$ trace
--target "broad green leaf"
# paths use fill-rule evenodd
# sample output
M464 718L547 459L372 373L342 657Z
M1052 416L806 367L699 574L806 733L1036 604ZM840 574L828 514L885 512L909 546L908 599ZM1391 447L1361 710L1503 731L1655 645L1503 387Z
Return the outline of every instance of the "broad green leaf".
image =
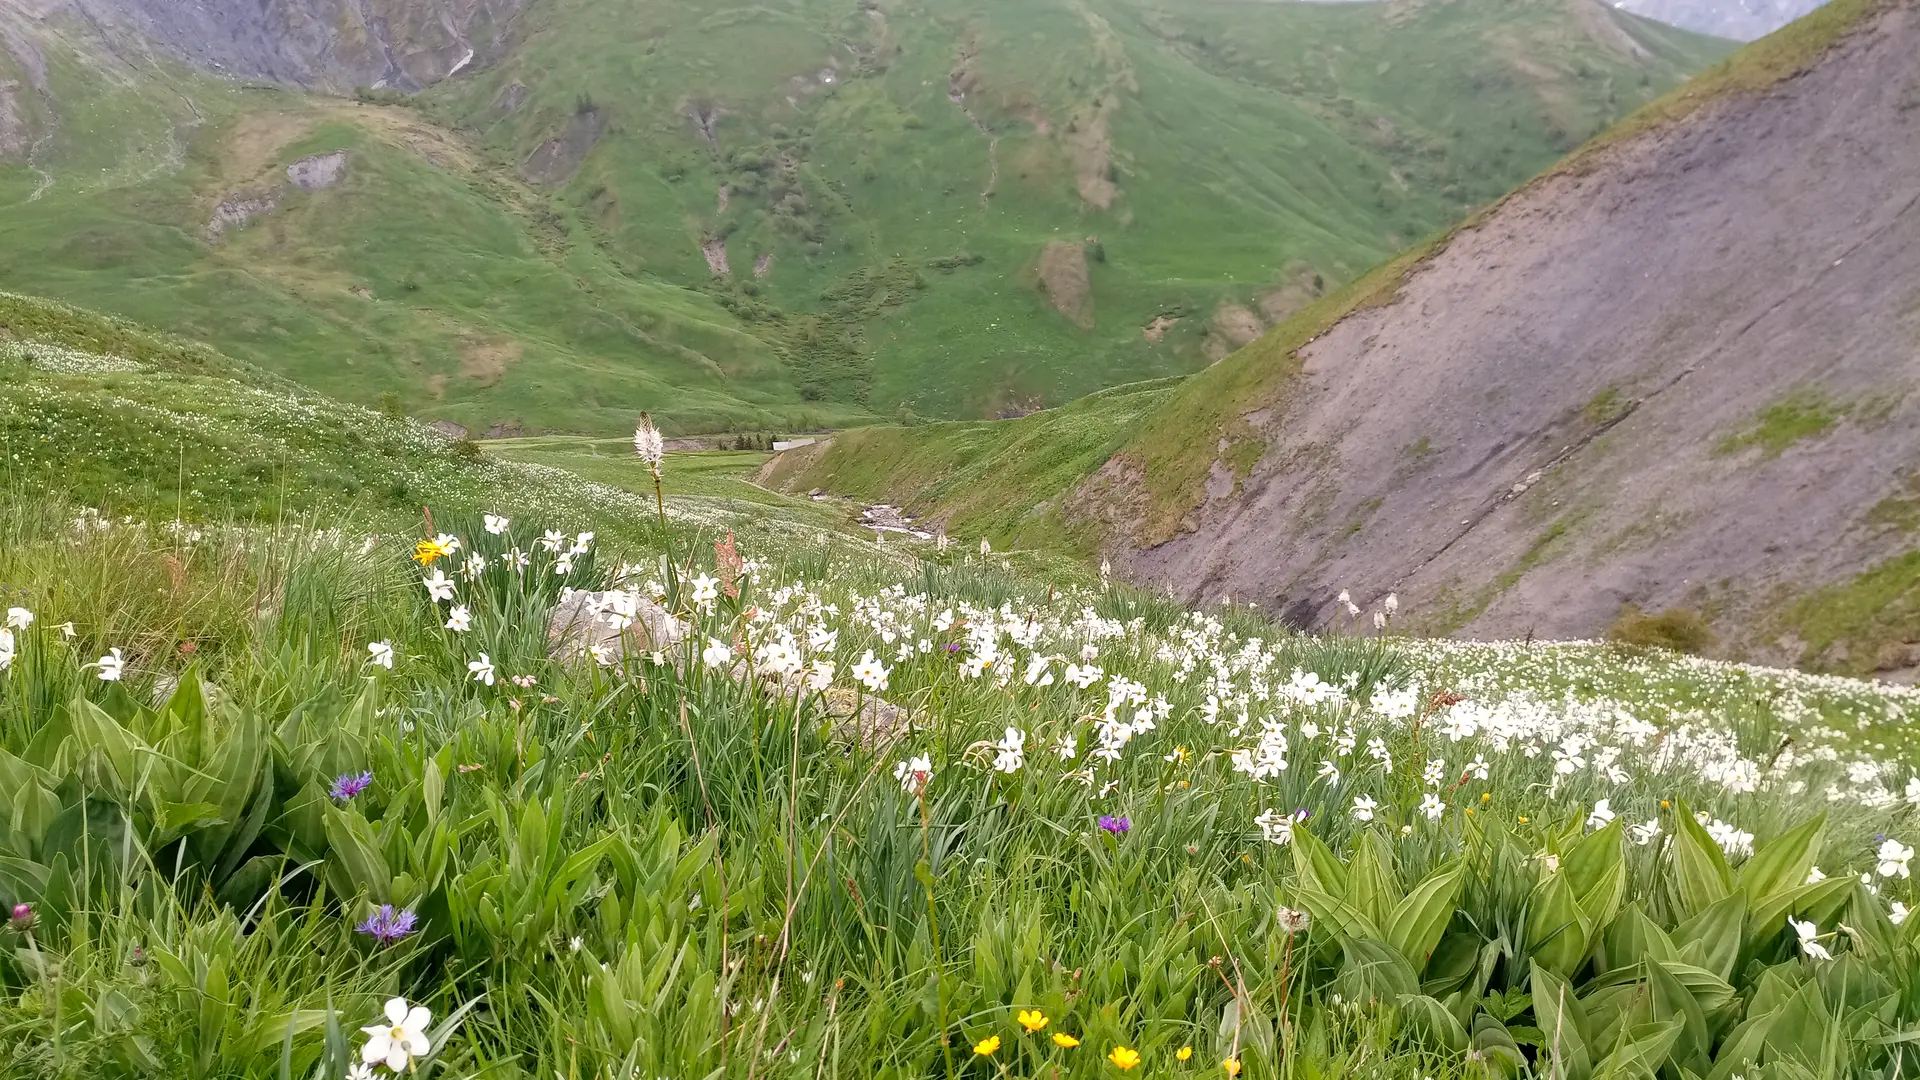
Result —
M1617 914L1626 894L1627 876L1624 855L1624 819L1617 819L1575 843L1562 858L1560 868L1592 926L1605 926Z
M1503 1024L1485 1013L1474 1016L1471 1037L1474 1050L1480 1053L1484 1062L1507 1076L1517 1076L1526 1065L1526 1060L1516 1042Z
M1354 940L1382 938L1380 931L1367 916L1344 900L1310 888L1301 887L1296 890L1296 899L1317 922L1331 929L1334 935L1343 943Z
M1296 876L1301 883L1332 896L1345 896L1347 886L1346 869L1326 846L1303 827L1296 827L1293 834L1292 850Z
M1651 1078L1666 1061L1682 1027L1681 1021L1674 1020L1635 1026L1623 1035L1621 1045L1595 1067L1593 1075L1597 1078Z
M1832 1034L1832 1019L1817 981L1807 980L1776 1014L1773 1022L1766 1026L1765 1043L1770 1054L1788 1058L1814 1068L1821 1062L1827 1049L1827 1041Z
M1672 937L1680 944L1680 959L1712 971L1724 979L1730 979L1743 946L1747 903L1745 894L1731 893L1702 910L1676 928Z
M1842 875L1786 889L1773 894L1752 909L1748 923L1748 931L1755 938L1766 938L1785 929L1787 915L1797 914L1804 918L1810 917L1816 922L1830 922L1857 883L1851 876Z
M1542 1070L1545 1076L1563 1080L1586 1080L1591 1070L1592 1058L1587 1039L1587 1021L1580 1003L1566 980L1536 961L1531 966L1531 989L1535 1016L1542 1035L1542 1049L1550 1058L1551 1064Z
M1356 843L1354 855L1347 868L1348 882L1344 899L1377 927L1390 926L1393 910L1402 898L1392 872L1392 854L1375 830L1363 834Z
M1403 1013L1403 1019L1412 1030L1420 1044L1428 1048L1457 1054L1466 1051L1468 1044L1468 1033L1462 1024L1438 1000L1422 994L1402 995L1399 1000Z
M1679 1066L1700 1073L1710 1069L1711 1033L1703 1006L1687 986L1666 966L1657 962L1649 962L1647 966L1652 1020L1680 1020L1680 1026L1672 1041L1670 1055Z
M1423 972L1451 917L1465 879L1465 862L1456 862L1431 874L1404 897L1393 909L1386 928L1386 939L1405 956L1416 973Z
M1527 954L1555 972L1572 973L1585 957L1589 948L1592 928L1563 874L1550 871L1535 889L1528 913Z
M1733 890L1731 873L1719 846L1694 818L1684 801L1675 802L1675 832L1672 844L1672 854L1676 887L1682 907L1688 915L1696 915L1726 897Z
M1741 867L1738 877L1739 888L1754 906L1773 895L1805 884L1818 852L1826 821L1824 812L1784 833L1758 848L1753 856Z
M1336 983L1350 999L1361 1001L1377 1000L1391 1002L1418 994L1417 976L1402 954L1384 941L1363 938L1343 941L1344 963Z
M1676 959L1677 951L1674 942L1645 912L1639 901L1635 900L1626 904L1608 926L1602 937L1601 966L1608 971L1628 968L1646 959L1661 960Z

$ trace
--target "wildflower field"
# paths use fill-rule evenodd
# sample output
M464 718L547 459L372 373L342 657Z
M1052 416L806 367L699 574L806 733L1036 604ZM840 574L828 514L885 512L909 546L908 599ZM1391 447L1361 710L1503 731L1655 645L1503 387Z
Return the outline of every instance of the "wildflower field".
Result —
M0 1077L950 1078L1337 1077L1765 1078L1914 1076L1920 1064L1920 920L1909 920L1919 789L1908 689L1585 644L1468 644L1398 638L1390 609L1356 613L1351 634L1306 638L1236 606L1198 611L1085 574L1061 574L969 544L876 542L784 519L776 502L741 512L670 491L675 461L644 440L625 491L397 441L353 467L415 470L425 515L364 494L310 490L181 517L146 452L84 433L25 446L11 426L0 542ZM17 410L101 399L214 398L207 383L66 357L0 396ZM306 427L237 407L196 419L218 438L329 439L404 429L404 422L333 406Z

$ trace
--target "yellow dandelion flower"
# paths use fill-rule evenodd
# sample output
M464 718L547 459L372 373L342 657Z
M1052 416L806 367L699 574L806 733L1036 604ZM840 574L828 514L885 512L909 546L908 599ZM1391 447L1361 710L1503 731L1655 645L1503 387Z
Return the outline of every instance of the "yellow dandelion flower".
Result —
M1228 1077L1237 1077L1241 1070L1241 1064L1238 1059L1229 1057L1223 1060L1222 1067Z
M1056 1046L1063 1048L1072 1048L1080 1045L1080 1040L1069 1034L1062 1032L1055 1032L1050 1036Z
M1186 1045L1179 1048L1175 1053L1176 1060L1183 1062L1187 1061L1192 1057L1193 1051L1191 1045Z
M412 558L422 566L431 565L436 559L453 554L451 546L437 539L423 539L417 543Z
M1123 1046L1115 1046L1107 1056L1109 1061L1122 1071L1130 1070L1138 1065L1141 1060L1141 1056L1136 1050Z
M990 1056L1001 1046L1001 1038L996 1035L991 1035L974 1045L973 1051L976 1055L985 1056Z
M1490 792L1483 792L1480 797L1481 801L1484 803L1490 801L1492 796Z
M1016 1014L1016 1021L1030 1033L1038 1032L1046 1027L1050 1019L1042 1012L1038 1010L1022 1010Z

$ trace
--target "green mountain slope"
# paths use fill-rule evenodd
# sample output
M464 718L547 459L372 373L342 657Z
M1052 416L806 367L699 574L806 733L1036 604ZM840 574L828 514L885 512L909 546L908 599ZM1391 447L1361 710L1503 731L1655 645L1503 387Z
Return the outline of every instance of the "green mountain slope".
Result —
M0 285L52 294L180 331L341 398L371 404L391 395L411 413L487 433L618 430L646 406L680 430L841 425L902 411L961 417L1019 413L1113 384L1196 370L1410 240L1443 227L1724 49L1723 44L1573 0L1459 0L1426 6L1109 2L988 3L961 10L901 3L737 8L630 0L540 0L523 12L503 53L414 98L363 105L219 79L13 13L0 65L13 139L0 138ZM337 150L347 157L331 185L305 191L286 167Z

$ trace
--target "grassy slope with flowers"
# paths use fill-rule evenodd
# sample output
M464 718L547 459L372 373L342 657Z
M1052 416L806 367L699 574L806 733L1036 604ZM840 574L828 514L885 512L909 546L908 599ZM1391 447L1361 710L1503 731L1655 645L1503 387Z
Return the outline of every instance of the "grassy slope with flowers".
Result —
M1119 587L1064 584L978 556L867 545L783 520L770 502L734 551L704 503L678 496L663 527L645 499L401 442L337 453L363 477L405 474L459 550L417 566L418 519L284 472L286 517L265 513L247 488L222 505L220 455L189 459L181 525L158 462L130 440L165 408L208 445L322 454L332 432L265 407L276 391L227 383L223 412L210 375L168 370L161 340L54 308L32 364L9 359L4 402L92 401L121 427L13 424L0 541L8 630L0 642L0 915L0 1075L258 1077L1094 1077L1909 1076L1920 1022L1920 920L1911 920L1915 693L1873 684L1574 645L1530 647L1287 634L1238 609L1194 613ZM550 651L546 617L566 589L616 589L614 616L652 597L695 625L682 654L595 661ZM917 721L877 743L847 737L824 712L819 685L902 705ZM371 433L395 422L303 397L306 412ZM98 490L114 498L106 515L77 510Z

